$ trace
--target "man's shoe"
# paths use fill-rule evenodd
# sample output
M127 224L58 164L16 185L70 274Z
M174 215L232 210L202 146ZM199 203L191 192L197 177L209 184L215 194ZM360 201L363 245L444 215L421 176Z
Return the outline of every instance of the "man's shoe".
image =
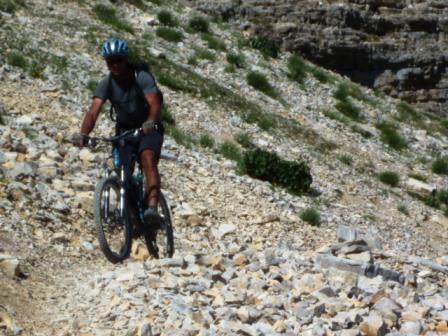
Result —
M151 227L155 228L159 226L161 218L160 217L156 209L157 208L154 208L150 207L146 209L144 213L144 218L145 224Z

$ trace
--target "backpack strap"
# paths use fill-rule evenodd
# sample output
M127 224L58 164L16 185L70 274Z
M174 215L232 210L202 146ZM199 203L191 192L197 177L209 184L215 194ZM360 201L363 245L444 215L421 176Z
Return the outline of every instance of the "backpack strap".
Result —
M117 115L116 110L113 105L112 101L109 99L111 105L109 111L109 115L110 119L114 122L116 122L117 118ZM111 75L109 72L108 79L108 89L109 95L110 97L111 85L112 85L111 80Z

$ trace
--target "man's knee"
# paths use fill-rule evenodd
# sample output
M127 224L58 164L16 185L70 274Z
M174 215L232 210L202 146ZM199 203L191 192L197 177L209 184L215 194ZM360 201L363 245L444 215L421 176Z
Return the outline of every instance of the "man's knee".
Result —
M144 164L147 163L152 166L155 165L157 165L157 158L154 152L154 151L147 149L141 152L141 160Z

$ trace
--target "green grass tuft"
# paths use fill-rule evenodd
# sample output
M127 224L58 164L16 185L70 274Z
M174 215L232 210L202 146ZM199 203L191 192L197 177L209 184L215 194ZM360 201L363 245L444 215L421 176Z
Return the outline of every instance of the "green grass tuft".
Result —
M164 9L159 12L158 11L157 17L160 23L165 26L172 27L176 27L179 25L178 21L170 11Z
M402 102L401 102L397 104L397 110L399 114L398 119L398 120L403 121L413 120L414 121L419 121L422 119L422 115L417 112L413 107L406 103Z
M0 11L12 14L20 8L18 7L26 7L26 4L24 0L0 0Z
M203 48L197 47L193 50L195 50L195 56L197 57L195 58L208 60L214 62L216 59L216 55L212 52L209 50Z
M240 133L236 135L235 139L242 147L246 148L250 148L253 146L251 136L247 133Z
M226 58L229 64L233 65L238 68L244 68L246 63L245 58L243 54L234 52L233 51L228 53L227 52Z
M448 175L448 157L439 157L433 162L432 167L432 171L437 174L444 175Z
M118 30L127 32L132 33L134 32L132 27L126 22L118 18L115 8L109 7L101 4L97 4L93 9L99 20L113 27Z
M343 155L339 155L338 158L341 162L349 166L351 166L353 162L353 158L350 155L346 154L341 154Z
M279 48L277 44L275 42L268 38L263 36L259 36L257 37L251 38L249 41L251 47L260 51L265 58L277 58L279 54Z
M27 69L29 64L28 61L23 54L17 51L12 51L14 52L9 53L7 57L7 63L13 66L15 66L21 68L25 70Z
M240 150L237 145L230 141L226 141L220 145L218 150L220 154L224 156L226 158L235 161L239 164L242 160L242 155Z
M312 66L308 68L308 70L319 82L324 83L330 83L334 82L334 78L327 72L320 68L315 66Z
M336 103L335 108L340 112L346 116L354 120L360 120L361 118L361 114L360 109L356 106L355 106L351 101L348 100L344 101L340 101Z
M313 226L320 226L321 220L321 219L319 211L313 208L309 208L304 210L300 213L300 218L304 221L308 223Z
M177 143L184 146L191 149L191 145L197 141L188 133L176 127L168 127L167 129L167 133L172 136Z
M408 216L410 215L408 210L406 206L407 205L401 204L397 206L397 210L404 214L404 215Z
M278 98L278 95L274 88L271 86L266 77L266 76L260 73L253 71L247 75L247 81L249 85L258 90L275 99Z
M199 142L202 147L207 148L214 148L215 142L213 138L208 134L204 134L202 135L201 136Z
M204 17L198 16L196 16L190 19L188 24L190 29L194 32L199 33L208 33L209 31L209 21Z
M226 51L226 46L225 42L217 38L209 33L203 33L201 36L203 40L207 42L208 48L219 51Z
M398 126L384 121L376 125L381 132L381 140L392 148L398 150L406 149L408 145L406 140L397 130Z
M176 30L168 27L158 27L156 31L157 36L158 36L170 42L172 42L177 43L182 41L184 37L181 31Z
M400 180L399 175L395 172L389 171L385 171L378 174L378 179L385 184L389 185L393 187L399 186L398 185Z
M161 113L161 117L160 115L161 121L165 124L167 124L173 126L175 125L175 119L173 115L165 104L162 105Z
M288 63L288 76L291 80L295 81L300 84L303 84L306 77L307 70L307 66L302 58L298 56L294 55L289 58Z

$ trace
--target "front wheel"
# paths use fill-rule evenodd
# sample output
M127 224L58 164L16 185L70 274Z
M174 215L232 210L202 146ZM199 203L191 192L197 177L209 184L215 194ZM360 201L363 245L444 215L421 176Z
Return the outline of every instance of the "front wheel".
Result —
M114 176L101 178L96 187L94 202L94 211L95 225L100 247L107 259L113 263L120 262L128 257L131 249L132 239L132 223L131 223L125 197L120 198L121 184L118 178Z
M171 258L174 252L174 243L171 213L165 197L160 190L159 197L158 212L161 219L160 223L145 223L146 228L144 235L147 246L150 253L152 255L156 258Z

